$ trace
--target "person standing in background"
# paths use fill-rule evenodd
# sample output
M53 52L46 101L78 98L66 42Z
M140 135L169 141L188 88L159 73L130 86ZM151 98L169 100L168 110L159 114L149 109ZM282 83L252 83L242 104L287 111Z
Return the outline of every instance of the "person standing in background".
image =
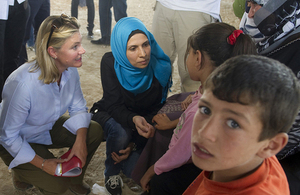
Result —
M0 3L0 102L2 99L2 91L4 83L6 79L10 74L12 72L18 67L18 57L21 47L25 32L26 24L27 20L29 16L29 9L27 0L1 0Z
M23 64L28 61L28 57L26 47L27 42L30 38L30 34L32 26L33 26L34 30L34 37L36 37L39 28L41 24L44 20L46 18L50 15L50 0L28 0L29 5L30 9L30 14L27 22L24 39L21 42L22 44L19 56L19 60L18 65L19 66Z
M201 83L191 80L187 71L184 64L184 55L186 50L187 42L188 37L197 29L207 24L220 20L220 6L221 0L196 0L192 1L188 0L157 0L154 10L152 29L153 34L158 43L162 48L165 53L170 57L172 65L174 63L177 53L178 55L178 71L180 76L181 82L181 92L187 92L196 91Z
M88 24L87 28L88 32L88 39L93 39L93 33L94 23L95 13L94 0L72 0L71 7L71 16L74 17L78 18L78 6L80 1L86 1L86 5L88 10L87 13L87 20Z
M101 38L97 40L91 40L91 43L101 45L110 45L111 28L112 18L111 7L113 7L114 11L114 17L116 22L118 22L121 18L126 17L127 17L127 4L126 0L99 0L99 14L100 22Z

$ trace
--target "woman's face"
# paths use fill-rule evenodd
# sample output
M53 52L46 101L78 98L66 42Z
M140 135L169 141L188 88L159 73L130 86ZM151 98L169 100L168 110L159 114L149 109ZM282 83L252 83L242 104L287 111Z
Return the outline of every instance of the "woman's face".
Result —
M56 57L55 63L61 73L69 67L74 67L78 68L82 66L82 56L85 52L85 50L82 46L81 42L82 38L81 33L77 32L65 41L65 42L60 49L56 51Z
M140 33L138 33L134 35L128 40L127 45L126 55L130 63L135 67L140 68L144 68L148 66L150 59L151 48L150 45L148 38L144 34Z

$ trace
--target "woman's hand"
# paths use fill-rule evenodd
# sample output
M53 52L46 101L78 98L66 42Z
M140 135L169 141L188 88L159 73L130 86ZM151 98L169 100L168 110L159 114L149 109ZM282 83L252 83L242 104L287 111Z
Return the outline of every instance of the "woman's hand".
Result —
M163 130L174 129L176 126L178 122L177 120L171 121L166 114L158 114L154 116L152 120L153 123L156 123L155 128L159 130Z
M148 169L144 175L141 179L140 181L141 187L142 187L144 191L146 191L150 189L149 183L151 179L155 174L154 169L154 165L152 165L152 166L148 168Z
M86 140L87 128L81 128L77 130L77 134L75 142L69 155L67 159L66 157L66 161L69 161L74 155L78 157L81 161L82 162L82 166L83 168L86 162L86 158L88 153L87 151Z
M62 163L65 162L65 159L45 159L43 168L42 169L42 170L51 175L55 175L56 168L58 164L58 163Z
M144 117L140 116L139 117L138 115L133 117L133 121L135 124L137 130L140 135L146 138L152 137L154 136L155 130L153 126L146 121Z
M185 100L181 102L181 106L182 110L186 110L189 105L191 104L192 100L192 94L190 94Z
M47 173L51 175L55 175L56 168L58 163L62 163L66 161L65 159L54 159L56 158L50 159L44 159L41 157L37 155L35 155L32 161L30 161L31 164L41 169Z
M126 149L122 150L119 151L120 154L123 154L119 156L117 153L113 152L111 154L112 157L115 162L114 164L120 163L122 161L126 159L127 159L131 152L133 148L133 143L130 143Z

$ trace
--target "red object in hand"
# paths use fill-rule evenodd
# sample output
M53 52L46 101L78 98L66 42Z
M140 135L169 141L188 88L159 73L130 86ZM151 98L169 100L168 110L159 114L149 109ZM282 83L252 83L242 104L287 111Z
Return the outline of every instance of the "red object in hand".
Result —
M82 172L82 165L81 161L77 156L73 156L69 161L61 163L58 164L55 172L55 176L64 177L74 177L79 176ZM71 151L70 149L69 151L65 153L65 154L60 157L62 159L66 159L69 155Z

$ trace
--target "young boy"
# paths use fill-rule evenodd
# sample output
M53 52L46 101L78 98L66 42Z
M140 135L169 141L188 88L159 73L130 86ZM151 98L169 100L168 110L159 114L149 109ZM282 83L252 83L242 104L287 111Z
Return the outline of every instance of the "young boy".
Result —
M299 83L291 70L279 62L265 57L244 55L229 59L209 76L204 85L204 92L198 103L199 108L194 118L192 130L192 161L198 167L204 170L185 191L183 195L232 194L238 195L245 194L255 194L285 195L289 194L288 183L284 171L275 156L286 144L288 139L287 132L290 128L299 109L300 95Z

